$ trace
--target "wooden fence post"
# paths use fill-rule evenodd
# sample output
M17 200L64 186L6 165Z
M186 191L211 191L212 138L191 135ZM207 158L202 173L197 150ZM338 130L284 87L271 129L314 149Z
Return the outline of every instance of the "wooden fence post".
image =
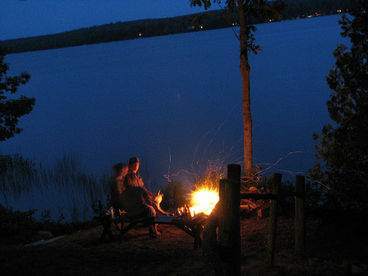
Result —
M268 238L267 259L267 263L272 266L274 265L274 259L276 242L277 226L277 213L278 203L277 199L272 199L270 208L270 212L269 231ZM276 196L277 197L279 193L281 182L282 175L278 173L273 174L272 189L272 194Z
M240 179L241 169L240 165L234 164L230 164L228 167L228 178L220 181L219 195L220 199L221 210L219 218L219 240L218 242L220 250L220 256L223 263L225 275L240 275Z
M303 176L296 176L296 181L295 190L296 194L295 201L295 252L297 255L301 255L304 253L305 247L305 228L304 207L305 185L305 177Z

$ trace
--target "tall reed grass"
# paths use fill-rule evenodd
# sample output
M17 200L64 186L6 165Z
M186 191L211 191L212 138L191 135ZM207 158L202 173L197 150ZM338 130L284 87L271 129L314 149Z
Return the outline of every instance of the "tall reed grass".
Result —
M95 213L98 200L106 204L107 197L109 189L108 184L109 175L107 173L99 176L90 175L83 172L76 158L69 155L65 155L56 162L55 166L51 167L46 167L39 163L25 159L21 155L4 156L0 156L0 204L9 207L20 210L37 209L36 217L41 218L47 216L59 221L63 220L71 222L77 222L89 220Z

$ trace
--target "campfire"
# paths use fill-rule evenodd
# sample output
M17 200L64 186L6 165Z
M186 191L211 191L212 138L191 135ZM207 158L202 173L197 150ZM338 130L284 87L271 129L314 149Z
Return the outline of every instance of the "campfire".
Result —
M201 215L209 216L219 200L219 194L216 189L206 188L202 188L195 191L190 195L191 199L190 206L185 205L185 206L177 209L177 214L180 216L188 216L192 218L196 216ZM257 216L262 217L264 212L267 212L269 207L269 203L256 203L249 199L241 199L240 210L247 213L257 211ZM251 187L247 189L247 193L261 193L261 191L255 187Z
M203 188L201 189L193 192L191 196L191 206L188 208L190 213L192 217L198 214L203 213L206 215L210 215L210 214L218 201L219 201L219 196L217 191L215 190L207 189Z
M205 217L209 216L219 200L218 182L225 176L218 170L208 170L208 172L202 176L197 178L193 184L193 190L189 193L185 199L186 204L182 207L177 209L178 216L183 216L189 218L195 219L199 217Z
M195 191L191 194L191 206L189 207L186 205L183 207L177 209L179 215L188 215L190 214L192 218L196 215L201 214L210 215L210 214L215 206L219 200L219 196L217 191L216 190L206 189L202 188L202 189Z

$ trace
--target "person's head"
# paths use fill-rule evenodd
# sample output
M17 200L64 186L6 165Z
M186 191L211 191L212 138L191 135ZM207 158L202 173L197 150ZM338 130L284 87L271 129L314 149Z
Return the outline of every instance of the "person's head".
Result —
M114 178L125 177L126 173L127 175L128 170L128 166L124 163L118 163L113 166L113 176Z
M131 157L129 160L129 170L135 173L138 171L140 163L138 158L136 157Z

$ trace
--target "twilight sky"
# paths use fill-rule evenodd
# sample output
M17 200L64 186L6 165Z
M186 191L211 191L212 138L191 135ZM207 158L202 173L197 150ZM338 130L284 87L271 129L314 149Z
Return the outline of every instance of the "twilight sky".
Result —
M138 19L171 17L179 15L201 12L204 8L198 7L190 8L190 0L0 0L0 40L17 38L56 33L83 27L87 27L121 21L129 21ZM219 7L214 6L213 9L219 9Z

